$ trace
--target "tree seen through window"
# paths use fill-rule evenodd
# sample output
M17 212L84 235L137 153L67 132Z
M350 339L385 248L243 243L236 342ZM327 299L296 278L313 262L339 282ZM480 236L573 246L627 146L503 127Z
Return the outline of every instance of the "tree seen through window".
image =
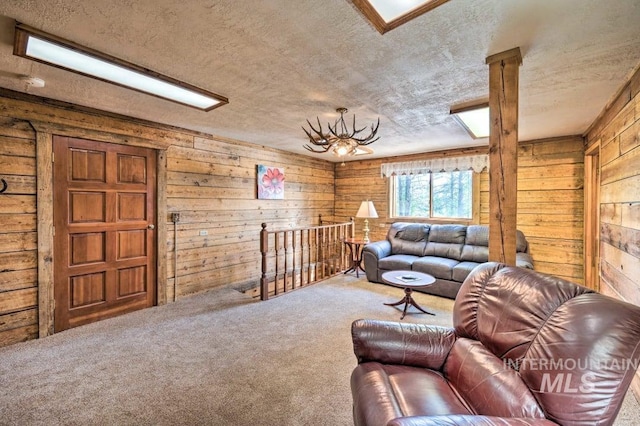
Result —
M452 172L431 173L414 175L393 176L394 185L393 214L396 217L443 218L472 218L473 181L472 176L473 171L456 171Z

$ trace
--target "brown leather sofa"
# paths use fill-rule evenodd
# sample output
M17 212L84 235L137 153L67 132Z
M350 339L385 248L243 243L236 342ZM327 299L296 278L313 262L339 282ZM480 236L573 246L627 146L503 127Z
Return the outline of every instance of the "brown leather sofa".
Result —
M386 239L365 245L362 253L367 279L371 282L382 283L382 273L392 270L412 270L432 275L436 280L434 284L417 290L426 293L454 299L460 287L468 275L477 265L488 261L488 250L489 228L485 225L426 224L402 222L396 222L390 226ZM523 233L517 230L516 239L516 266L533 269L533 261L529 253L528 243Z
M619 301L564 280L517 267L510 267L496 263L486 263L474 269L462 286L454 304L452 328L371 320L356 320L352 326L353 344L358 363L351 377L355 426L477 425L609 425L613 423L640 359L640 307Z

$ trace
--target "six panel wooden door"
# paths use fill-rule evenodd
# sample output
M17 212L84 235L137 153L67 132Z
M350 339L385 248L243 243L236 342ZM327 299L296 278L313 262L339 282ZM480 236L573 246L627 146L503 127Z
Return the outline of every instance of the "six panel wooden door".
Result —
M54 271L55 315L54 322L55 332L154 305L156 296L156 237L155 233L156 181L155 150L105 143L67 137L54 136L54 204L55 248Z

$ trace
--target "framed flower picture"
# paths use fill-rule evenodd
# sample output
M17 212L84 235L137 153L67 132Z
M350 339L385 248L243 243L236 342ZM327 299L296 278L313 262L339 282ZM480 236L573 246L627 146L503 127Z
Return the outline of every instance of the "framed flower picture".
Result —
M262 165L257 165L257 185L258 199L284 199L284 184L285 178L284 169L279 167L274 167Z

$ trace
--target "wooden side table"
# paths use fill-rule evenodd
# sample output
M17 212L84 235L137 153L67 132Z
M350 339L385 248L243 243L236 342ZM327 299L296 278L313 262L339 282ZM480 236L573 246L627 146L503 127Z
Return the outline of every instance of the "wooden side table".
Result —
M362 251L363 247L366 243L363 239L349 238L345 238L343 242L349 250L351 262L351 267L343 273L346 274L350 272L355 271L357 277L359 278L359 271L365 272L362 266Z
M409 305L413 306L422 312L431 315L435 315L434 313L427 311L417 304L417 303L412 297L413 288L419 288L429 286L435 282L435 278L428 274L413 271L403 270L397 270L395 271L389 271L382 274L382 281L390 285L404 289L405 294L404 298L397 302L393 303L383 303L388 306L396 306L404 304L404 307L402 315L400 319L402 320L405 316Z

